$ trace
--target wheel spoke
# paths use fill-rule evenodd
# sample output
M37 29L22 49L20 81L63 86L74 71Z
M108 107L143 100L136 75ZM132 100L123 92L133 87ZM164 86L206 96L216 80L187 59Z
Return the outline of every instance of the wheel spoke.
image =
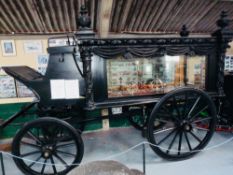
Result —
M187 116L188 118L193 111L197 105L201 98L201 96L199 96L194 103L192 107L189 111Z
M22 157L24 157L36 154L41 153L41 151L32 151L34 152L30 152L23 154L19 155Z
M61 163L67 167L68 166L66 162L57 154L54 154L54 155Z
M58 145L56 145L56 148L65 147L69 147L75 145L74 141L73 143L69 143Z
M27 130L27 135L28 135L35 141L39 143L41 144L39 145L42 145L42 141L38 138L40 137L35 136L30 130L28 132Z
M157 118L155 121L166 123L170 122L169 121L164 119Z
M41 147L35 144L30 143L23 141L21 141L21 144L27 145L32 147L40 149Z
M185 93L185 97L183 111L183 116L186 116L186 111L188 100L188 96L186 91Z
M43 166L41 170L41 174L44 174L45 166L46 168L47 159L45 159L44 162Z
M189 119L189 121L192 121L197 115L198 117L198 113L199 114L204 111L204 110L208 108L208 105L206 106L199 111L193 116L192 115Z
M46 127L48 126L44 126L42 129L43 137L48 141L49 141L54 138L51 132L52 131L48 131L50 130ZM52 126L51 128L53 128Z
M208 118L204 118L196 120L191 122L192 124L195 123L203 121L210 120L213 118L211 117L206 117Z
M156 115L160 116L169 117L167 118L171 117L171 115L163 113L156 113Z
M57 174L57 172L55 164L53 157L52 155L50 159L51 161L54 173L55 174Z
M177 106L177 101L174 95L173 100L173 105L179 117L178 117L180 121L181 119L181 117L180 112Z
M201 139L199 138L191 131L192 132L189 132L195 139L201 143Z
M172 135L177 129L178 128L174 128L172 131L161 140L160 141L159 143L158 141L158 145L159 145Z
M168 131L176 128L174 127L170 127L172 128L163 129L153 133L154 135L157 134L167 131Z
M30 168L35 164L37 163L35 162L37 162L42 158L41 154L36 160L29 165L29 169Z
M174 143L176 138L180 131L177 131L170 144L169 145L167 152L168 155L170 151L170 150L172 147Z
M163 107L162 105L162 109L166 110L163 112L167 112L166 113L170 115L168 116L170 116L176 120L178 122L180 122L180 120L171 113L169 109L166 109L168 108L164 105Z
M59 153L69 155L75 157L76 155L71 153L58 150L55 150Z
M187 143L190 151L192 150L192 148L189 140L186 132L184 132L184 135Z
M38 128L36 128L36 132L37 138L40 138L40 133Z
M194 128L205 131L209 131L209 129L196 126L193 126Z
M53 136L55 139L54 140L56 144L58 142L62 139L60 138L64 139L65 137L64 136L64 132L63 128L55 128L58 130L55 130Z
M180 153L182 141L183 132L181 131L180 130L179 140L178 151L178 155L180 155Z

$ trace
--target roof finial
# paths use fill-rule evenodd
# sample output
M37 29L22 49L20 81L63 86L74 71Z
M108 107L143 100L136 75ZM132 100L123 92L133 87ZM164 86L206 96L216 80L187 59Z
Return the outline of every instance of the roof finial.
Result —
M90 29L91 23L91 19L88 15L88 12L85 5L82 5L81 8L80 12L80 16L78 17L77 22L79 29L82 30Z
M180 36L183 37L188 37L189 35L189 31L187 29L186 25L184 25L183 24L182 29L180 32Z
M228 17L227 12L226 11L222 11L220 17L219 21L218 19L217 22L217 26L221 28L222 29L223 29L229 25L230 21L227 17Z

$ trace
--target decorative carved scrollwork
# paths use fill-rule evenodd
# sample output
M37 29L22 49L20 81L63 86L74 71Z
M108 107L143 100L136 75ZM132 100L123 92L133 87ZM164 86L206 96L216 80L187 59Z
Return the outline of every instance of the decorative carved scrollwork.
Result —
M80 54L83 64L83 75L85 80L86 88L86 107L90 109L94 108L93 91L93 84L91 68L92 55L91 53L92 49L89 47L81 47L80 50Z
M111 47L113 46L107 47L93 47L93 53L101 57L106 59L110 59L115 57L119 55L124 55L125 53L129 53L136 57L140 58L141 57L145 58L146 57L152 57L164 55L166 54L171 55L195 55L193 54L200 55L206 55L212 52L215 47L215 45L211 46L172 46L166 46L160 45L162 46L146 47Z
M203 44L216 44L216 38L212 37L200 38L181 38L175 37L173 38L155 38L147 39L149 38L139 39L124 39L120 38L114 39L94 39L94 38L87 40L89 39L80 39L79 42L79 47L86 46L92 46L96 47L107 46L117 46L121 47L124 46L129 47L127 46L134 47L138 47L136 46L145 47L150 47L158 45L175 45L177 44L184 45Z

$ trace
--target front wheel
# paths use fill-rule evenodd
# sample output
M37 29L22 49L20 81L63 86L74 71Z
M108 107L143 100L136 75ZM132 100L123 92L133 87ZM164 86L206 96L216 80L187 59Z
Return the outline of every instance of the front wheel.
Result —
M195 154L205 147L211 138L214 132L216 123L216 110L214 104L209 95L204 92L203 91L191 88L184 88L182 89L175 90L167 94L161 98L160 102L156 104L153 110L148 123L148 139L151 144L151 148L160 156L166 159L170 160L174 160L187 158ZM156 125L157 127L153 127Z
M73 127L66 122L54 118L44 117L46 118L41 118L28 123L17 133L13 141L12 146L12 153L15 157L14 156L14 160L19 169L23 172L28 175L54 175L52 174L60 175L64 175L73 168L81 162L83 155L83 144L82 140L80 136Z

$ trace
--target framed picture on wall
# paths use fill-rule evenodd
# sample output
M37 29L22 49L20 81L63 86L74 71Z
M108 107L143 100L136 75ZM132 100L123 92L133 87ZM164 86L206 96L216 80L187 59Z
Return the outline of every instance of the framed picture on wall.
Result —
M42 44L41 40L27 40L29 41L24 41L24 49L25 53L42 53Z
M14 56L16 55L16 51L15 44L14 40L2 40L1 43L2 48L2 52L3 56Z

